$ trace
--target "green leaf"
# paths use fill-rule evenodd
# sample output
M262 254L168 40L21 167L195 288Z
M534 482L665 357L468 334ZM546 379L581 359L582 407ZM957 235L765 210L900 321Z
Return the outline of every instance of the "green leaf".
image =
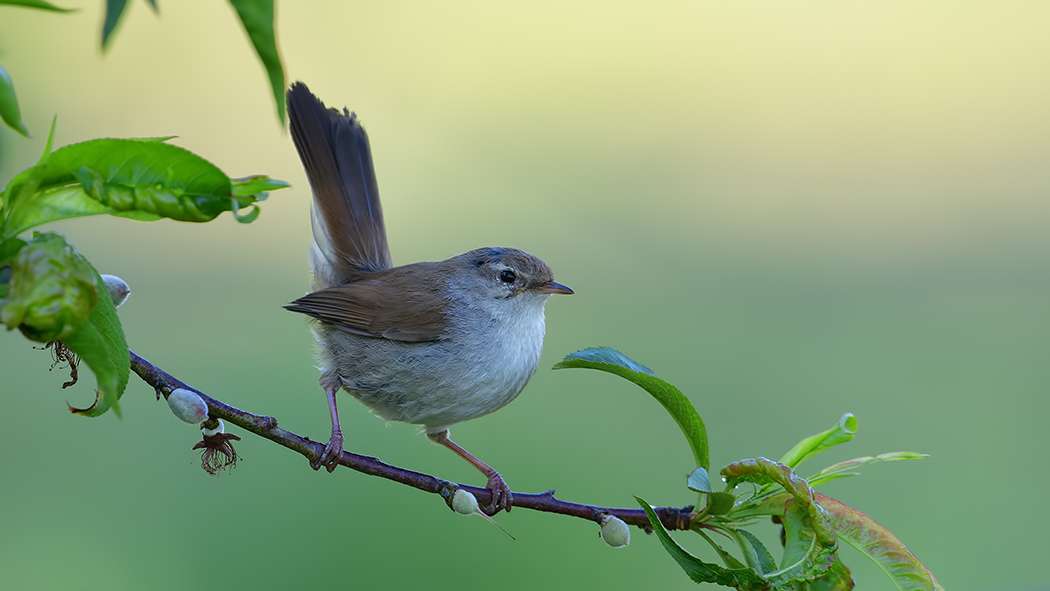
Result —
M230 0L230 1L251 41L254 48L267 73L277 107L279 121L283 126L285 119L285 102L284 98L285 84L284 72L276 46L274 27L274 0Z
M9 263L14 257L26 244L23 240L16 238L11 238L0 243L0 300L2 300L6 298L9 290L9 285L12 273ZM0 309L2 309L3 302L0 301Z
M944 591L942 587L934 576L896 536L868 516L832 498L818 493L814 497L827 512L832 526L840 538L875 562L891 580L900 591Z
M837 445L850 441L857 432L857 419L850 413L846 413L839 420L836 425L826 431L809 437L801 441L781 458L780 462L794 469L807 459Z
M555 365L553 369L572 368L584 368L595 369L612 373L628 380L643 388L659 402L672 416L686 437L698 466L709 469L709 452L706 428L700 416L689 400L674 386L659 378L647 367L631 359L617 350L607 347L598 347L585 349L572 353Z
M771 554L760 540L748 531L741 529L733 529L730 533L734 536L745 557L745 560L750 567L763 574L776 571L776 564Z
M694 491L699 492L707 496L707 502L706 507L703 512L704 515L720 515L728 513L734 506L736 498L732 493L711 490L709 478L707 471L701 467L697 467L687 478L687 487Z
M1 242L0 243L0 265L4 265L10 262L14 257L27 243L19 238L10 238Z
M8 292L0 309L0 319L9 330L18 327L27 338L44 343L69 337L81 328L100 299L95 273L90 264L59 234L44 233L37 235L17 252L11 263L11 275Z
M742 563L716 543L709 534L702 529L697 529L693 530L702 537L712 548L727 567L731 569L749 569L749 567Z
M269 191L286 188L290 186L287 182L274 179L264 175L253 175L253 176L231 179L232 195L236 197L252 197L256 201L264 201L267 197Z
M97 391L95 402L89 408L78 408L68 405L71 413L92 417L101 416L111 407L119 417L119 400L126 388L130 372L130 356L124 334L113 303L101 278L95 273L97 289L106 296L100 298L87 322L76 332L61 341L87 364L96 377Z
M31 201L22 201L23 206L15 209L9 219L10 233L17 234L23 231L49 222L78 217L115 213L112 209L88 196L79 185L46 189L32 196Z
M815 487L835 479L858 475L859 473L852 471L862 467L881 462L920 459L928 457L928 454L924 454L912 452L889 452L874 456L864 456L841 462L828 467L807 479L811 487Z
M697 467L687 478L687 487L697 492L708 493L712 492L710 485L710 480L707 470L702 467Z
M804 479L797 476L791 468L783 464L759 457L740 461L728 465L720 471L732 485L743 480L761 483L771 482L781 485L792 497L786 504L782 504L785 528L788 534L788 542L780 570L766 574L775 587L815 579L828 570L837 555L837 539L826 512L815 500L815 494ZM734 512L734 518L740 517Z
M4 68L0 66L0 117L7 126L18 132L25 137L29 137L28 131L21 119L21 116L16 94L10 77Z
M850 591L855 587L849 570L839 557L836 560L824 575L811 582L807 582L799 583L796 589L799 591Z
M726 492L713 492L708 494L708 502L704 512L708 515L724 515L730 512L735 506L737 499L733 494Z
M14 235L37 225L71 217L109 214L145 221L167 218L183 221L200 222L209 221L223 212L247 206L267 196L262 187L281 187L287 184L264 177L255 177L253 181L240 183L240 190L247 195L233 196L233 184L221 170L202 158L184 149L164 143L155 138L142 139L99 139L63 147L43 157L40 163L16 176L5 192L10 204L3 227L3 235ZM240 221L250 221L258 212L253 212Z
M0 300L6 299L9 289L9 283L12 272L9 265L0 265Z
M0 0L0 5L8 5L17 6L47 10L58 12L72 12L73 10L58 7L43 0Z
M780 569L765 575L774 583L774 587L815 580L827 573L837 557L837 543L833 534L829 537L822 536L818 531L819 524L815 523L813 507L821 509L811 501L808 502L795 498L787 503L782 523L785 530L785 546ZM821 517L827 520L820 509Z
M769 583L751 568L735 569L727 569L714 564L704 562L691 554L678 544L669 534L650 505L640 497L635 497L647 516L653 529L664 548L692 580L698 583L714 583L735 588L742 591L761 591L769 588Z
M231 179L233 197L245 197L250 198L257 202L264 201L268 196L269 191L289 187L288 183L262 175L257 175L236 179ZM236 221L243 223L250 223L258 217L260 209L253 205L248 214L241 214L237 208L231 209Z
M106 0L106 11L102 33L102 46L103 50L107 49L109 41L125 11L126 5L126 0Z

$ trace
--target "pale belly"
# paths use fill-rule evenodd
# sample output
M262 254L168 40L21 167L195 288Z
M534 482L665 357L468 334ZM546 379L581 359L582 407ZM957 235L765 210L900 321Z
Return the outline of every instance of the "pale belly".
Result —
M541 307L538 316L511 326L474 326L451 332L447 338L438 341L409 343L352 335L338 330L321 328L317 336L322 345L324 369L335 368L344 388L383 419L422 425L429 434L439 432L452 425L493 412L511 402L523 389L537 369L543 344L543 312Z

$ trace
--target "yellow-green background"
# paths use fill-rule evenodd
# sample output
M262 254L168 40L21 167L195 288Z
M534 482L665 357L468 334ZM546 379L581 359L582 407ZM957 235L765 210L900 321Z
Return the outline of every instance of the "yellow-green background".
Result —
M847 410L860 417L859 437L811 465L893 450L927 451L929 460L876 466L823 489L890 527L952 589L1046 589L1047 405L1050 285L1050 5L1044 2L681 2L280 3L277 36L289 80L303 80L329 104L355 109L370 132L395 262L436 259L484 245L518 246L543 257L578 294L550 301L544 366L518 401L499 413L454 428L455 439L501 470L515 491L556 490L565 499L625 507L639 494L655 504L687 505L695 499L683 486L692 458L672 420L640 390L601 373L545 369L572 350L601 344L617 347L680 386L704 415L711 437L713 467L758 454L776 458L799 438L829 426ZM629 549L610 550L590 522L519 509L498 518L517 542L480 519L455 516L434 496L346 470L315 474L300 457L250 435L237 446L245 458L232 474L209 478L194 462L195 429L176 420L134 377L122 402L124 417L75 418L64 407L91 401L90 376L70 392L58 389L64 376L15 331L0 337L0 589L372 588L690 588L692 584L658 545L636 529ZM134 293L120 312L131 348L186 381L235 406L276 416L285 428L322 439L329 428L305 319L280 308L307 290L308 187L287 133L278 127L266 81L230 9L223 2L162 1L159 18L135 1L106 56L97 49L102 3L68 1L82 10L63 15L0 7L0 61L13 77L33 140L0 130L0 184L36 159L55 114L57 145L103 136L165 136L211 160L234 177L264 172L294 185L272 195L255 224L140 223L99 218L56 224L100 270L124 276ZM405 425L385 425L345 396L341 407L347 448L446 478L481 483L470 467ZM844 551L862 589L886 589L890 583L858 554ZM696 536L678 534L692 550L714 559ZM765 523L759 529L772 546L776 533Z

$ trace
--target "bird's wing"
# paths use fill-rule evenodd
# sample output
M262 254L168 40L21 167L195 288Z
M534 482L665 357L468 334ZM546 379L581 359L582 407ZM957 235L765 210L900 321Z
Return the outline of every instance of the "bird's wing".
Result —
M317 291L296 300L284 308L305 314L349 333L371 337L410 342L437 340L445 332L446 320L443 311L447 305L433 290L420 289L416 290L397 289L379 281L364 280Z

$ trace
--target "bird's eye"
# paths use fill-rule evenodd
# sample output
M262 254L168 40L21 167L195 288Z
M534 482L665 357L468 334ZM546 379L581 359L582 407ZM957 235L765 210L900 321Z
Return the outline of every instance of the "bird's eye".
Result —
M516 274L510 270L502 270L499 275L499 280L507 284L511 284L515 282L516 278Z

